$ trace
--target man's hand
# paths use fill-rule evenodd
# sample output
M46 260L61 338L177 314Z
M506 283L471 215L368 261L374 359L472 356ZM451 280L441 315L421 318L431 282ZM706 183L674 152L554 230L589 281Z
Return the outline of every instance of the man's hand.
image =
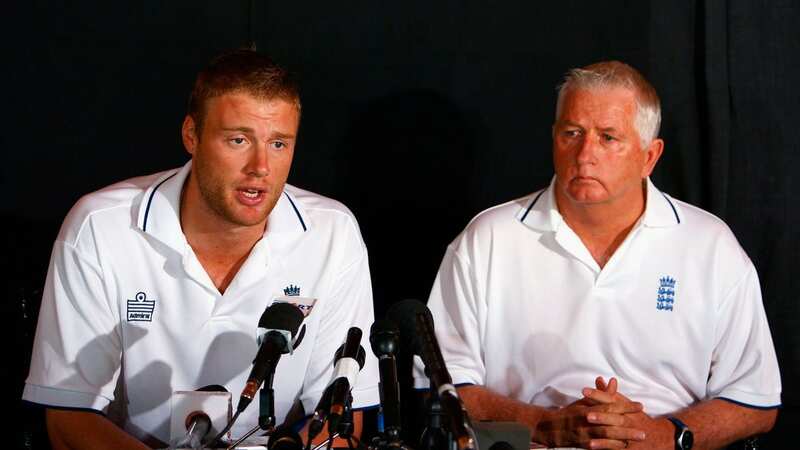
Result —
M563 446L576 445L591 449L610 449L627 448L631 442L643 441L647 435L644 430L635 426L634 421L626 419L631 415L642 414L643 407L641 403L631 401L621 396L616 397L616 380L612 379L608 387L603 383L604 388L610 388L609 392L591 389L584 390L585 397L563 408L546 411L539 421L534 432L536 439L552 446ZM585 395L590 392L592 396Z
M587 416L587 421L596 425L612 427L630 428L643 431L646 436L646 440L629 440L624 447L632 449L672 450L674 446L674 427L667 419L653 419L641 410L636 412L624 414L610 414L603 412L590 412ZM596 382L596 389L587 388L583 390L584 397L581 401L589 405L609 405L621 402L631 401L619 392L617 379L612 377L607 385L602 377L597 377Z

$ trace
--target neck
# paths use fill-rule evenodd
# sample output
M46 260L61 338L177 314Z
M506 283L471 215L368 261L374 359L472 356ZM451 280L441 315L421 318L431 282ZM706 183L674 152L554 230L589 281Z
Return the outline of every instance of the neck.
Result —
M631 198L604 203L584 204L575 202L556 191L556 201L558 209L564 220L578 236L590 252L595 260L602 269L624 240L643 213L645 208L646 196L646 183L640 192Z
M259 224L252 226L244 226L233 224L221 217L215 212L209 209L202 200L198 189L192 189L188 180L181 195L180 210L180 220L182 229L187 241L193 250L197 258L219 291L223 293L235 276L256 243L262 238L266 223Z

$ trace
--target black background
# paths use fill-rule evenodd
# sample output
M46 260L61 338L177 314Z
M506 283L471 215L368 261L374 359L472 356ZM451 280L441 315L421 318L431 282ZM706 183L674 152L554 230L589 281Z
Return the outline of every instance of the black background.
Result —
M662 190L713 212L728 223L758 268L767 311L782 370L784 407L771 439L789 433L800 398L796 380L800 366L797 292L798 214L791 199L798 156L797 129L800 99L800 6L792 0L541 2L420 1L384 2L151 1L27 2L8 7L0 23L4 31L2 164L0 186L6 194L0 205L6 293L3 315L12 319L13 362L5 374L11 405L19 399L30 343L30 315L39 299L29 293L42 284L53 239L66 212L81 195L122 179L175 167L187 160L179 135L187 95L196 72L219 51L255 42L258 48L300 75L304 117L290 183L342 200L356 213L369 249L378 316L392 303L403 298L426 298L445 247L479 210L542 188L551 178L550 135L557 83L566 69L605 59L620 59L640 69L661 94L666 150L652 178Z

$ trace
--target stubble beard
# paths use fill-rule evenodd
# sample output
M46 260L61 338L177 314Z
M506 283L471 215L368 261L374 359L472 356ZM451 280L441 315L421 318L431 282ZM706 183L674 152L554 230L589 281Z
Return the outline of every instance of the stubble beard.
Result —
M255 217L247 219L241 216L236 214L235 205L231 204L236 201L225 194L230 191L225 182L213 176L212 171L203 170L205 167L196 167L195 174L200 193L207 207L215 214L219 217L228 222L240 226L253 226L264 222L271 208L266 209Z

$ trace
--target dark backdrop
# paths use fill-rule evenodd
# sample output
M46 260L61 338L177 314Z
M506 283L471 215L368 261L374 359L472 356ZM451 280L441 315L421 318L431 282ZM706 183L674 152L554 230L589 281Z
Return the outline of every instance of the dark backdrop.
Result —
M664 191L711 211L727 221L758 268L784 383L784 409L773 438L799 422L792 411L800 404L800 391L795 383L800 365L797 300L798 211L791 203L798 152L797 138L800 68L800 7L792 0L625 1L498 2L460 1L346 2L186 1L30 2L6 7L3 70L3 156L0 180L5 197L0 204L6 301L1 304L6 318L30 317L35 311L49 253L62 218L80 195L118 180L178 166L187 159L178 135L186 98L195 73L218 51L252 43L299 74L302 83L303 123L290 183L343 200L356 213L369 248L377 315L400 298L426 298L444 249L474 214L487 207L541 188L551 178L550 135L557 82L566 69L604 59L620 59L638 68L653 82L662 97L666 151L652 178ZM11 405L19 398L30 342L30 321L15 321L6 342L13 343L13 359L4 376Z

